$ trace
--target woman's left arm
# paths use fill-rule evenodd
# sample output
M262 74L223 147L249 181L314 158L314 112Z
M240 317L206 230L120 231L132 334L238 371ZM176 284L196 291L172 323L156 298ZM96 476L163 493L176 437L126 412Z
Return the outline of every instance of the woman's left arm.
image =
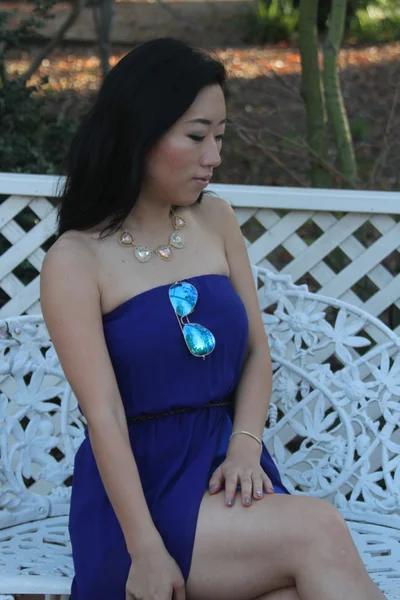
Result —
M269 347L260 310L247 251L241 231L234 212L230 205L222 199L216 199L214 210L219 213L217 221L224 237L226 255L229 265L231 283L243 302L248 318L249 332L246 358L240 379L236 389L235 402L235 414L232 431L247 431L261 439L267 415L272 385L272 371ZM210 481L210 493L217 493L225 480L225 499L228 506L233 505L237 484L241 485L242 504L249 507L252 498L259 501L263 495L263 488L269 493L273 493L273 488L270 480L260 466L261 447L255 439L245 434L237 434L230 439L226 460L215 472Z

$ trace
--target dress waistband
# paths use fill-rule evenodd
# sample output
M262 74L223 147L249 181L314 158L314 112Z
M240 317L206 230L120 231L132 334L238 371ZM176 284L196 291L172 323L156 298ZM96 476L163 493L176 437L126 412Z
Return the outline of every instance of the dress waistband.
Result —
M205 405L196 407L185 407L164 412L161 413L140 415L135 417L127 417L127 422L129 423L158 418L163 416L167 416L201 409L215 407L228 406L233 404L233 400L226 401L217 403L211 402Z

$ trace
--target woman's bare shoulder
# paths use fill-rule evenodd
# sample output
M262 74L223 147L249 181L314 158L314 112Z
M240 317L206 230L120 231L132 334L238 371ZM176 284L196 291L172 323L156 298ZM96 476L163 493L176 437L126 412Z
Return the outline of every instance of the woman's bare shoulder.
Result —
M196 204L196 212L201 219L206 222L213 229L220 229L222 222L228 214L232 213L232 209L229 203L221 197L207 194L204 194L200 203Z
M93 252L96 242L100 239L99 234L95 229L81 231L79 230L69 230L60 235L50 249L56 250L63 249L67 249L79 251Z
M225 208L230 206L229 202L219 196L214 196L213 194L209 194L205 193L202 198L201 202L197 205L203 207L207 212L212 211L222 211L227 209Z
M95 230L87 230L83 231L75 230L68 230L59 236L46 253L42 269L49 264L54 265L54 268L61 268L75 265L87 268L90 266L93 267L96 262L96 246L98 245L99 235Z
M58 237L54 243L46 253L42 264L40 277L41 283L41 293L42 299L47 296L49 290L63 286L68 282L68 287L81 288L89 284L90 281L97 286L98 278L98 270L94 242L88 232L84 232L73 230L69 230Z

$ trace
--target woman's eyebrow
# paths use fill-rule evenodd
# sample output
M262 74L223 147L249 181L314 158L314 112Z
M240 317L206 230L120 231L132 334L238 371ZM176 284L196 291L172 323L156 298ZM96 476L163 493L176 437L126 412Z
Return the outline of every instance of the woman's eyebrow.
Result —
M198 123L206 125L210 125L214 124L210 120L203 118L197 118L184 122L187 123ZM221 125L225 123L226 122L226 118L224 118L217 124L220 125Z

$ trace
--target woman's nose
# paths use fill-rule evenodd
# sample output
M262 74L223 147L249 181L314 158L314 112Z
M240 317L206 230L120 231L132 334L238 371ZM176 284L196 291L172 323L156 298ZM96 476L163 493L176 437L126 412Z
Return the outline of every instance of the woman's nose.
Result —
M205 167L211 167L209 166L215 167L219 166L221 162L220 151L217 143L214 139L211 143L207 144L205 151L202 156L201 165Z

